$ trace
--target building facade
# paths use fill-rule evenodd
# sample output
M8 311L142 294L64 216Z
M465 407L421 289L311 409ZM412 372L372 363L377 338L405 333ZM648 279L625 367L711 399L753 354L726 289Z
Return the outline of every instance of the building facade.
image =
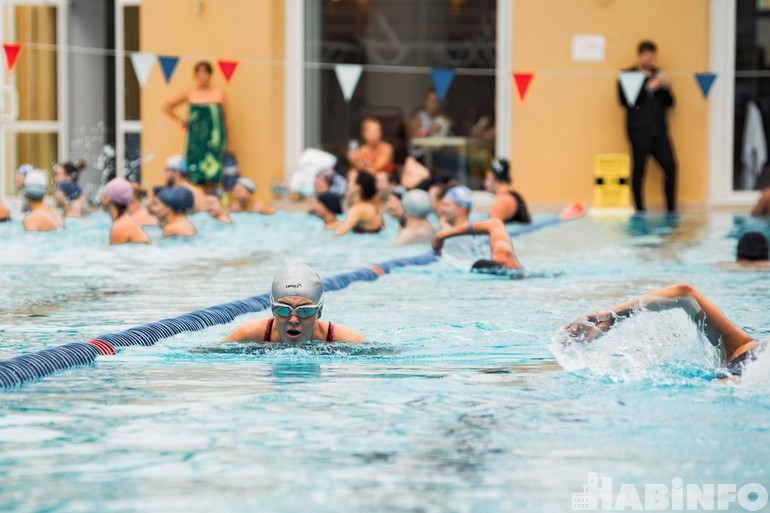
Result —
M237 156L242 174L255 179L261 199L271 199L273 185L291 176L302 148L314 146L342 155L365 115L382 119L386 137L404 154L409 150L408 127L437 71L449 71L451 78L443 105L456 137L467 137L476 124L494 125L494 137L481 152L467 151L461 164L471 171L466 178L478 185L485 158L497 154L511 159L514 183L533 203L556 204L574 200L592 201L593 165L596 154L629 152L618 95L617 72L635 63L637 43L647 38L658 43L658 65L670 75L676 102L668 120L679 166L678 197L681 204L749 204L770 180L765 171L770 110L770 56L770 6L765 0L383 0L1 0L0 39L23 44L13 74L3 69L0 137L3 194L11 194L13 168L26 161L45 168L55 161L85 157L93 170L88 178L96 184L112 165L119 174L138 173L146 184L161 183L164 158L182 151L185 133L161 108L169 98L192 85L192 68L199 60L238 62L229 82L217 69L213 81L226 92L231 147ZM134 52L179 58L168 81L160 65L154 64L145 83L140 85L130 58ZM662 173L651 160L644 189L651 209L662 203ZM353 65L361 74L347 99L339 82L339 64ZM706 97L695 78L695 73L712 73L717 76ZM525 96L521 96L513 74L532 74Z

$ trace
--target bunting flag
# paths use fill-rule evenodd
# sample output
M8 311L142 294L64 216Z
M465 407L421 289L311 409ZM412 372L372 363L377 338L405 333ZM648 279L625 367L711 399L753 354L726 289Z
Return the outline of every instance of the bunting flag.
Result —
M146 84L148 79L154 62L156 58L155 54L136 52L130 56L134 71L137 77L140 87L144 87Z
M695 73L695 78L703 95L704 98L708 98L709 93L712 86L716 78L716 74L712 73Z
M217 62L221 71L225 78L228 83L229 83L232 76L238 64L238 61L218 60Z
M3 48L5 55L7 69L8 73L12 73L16 64L21 48L21 43L3 43Z
M523 103L527 93L532 80L534 76L534 73L513 73L513 78L515 82L520 99Z
M346 102L349 102L356 88L363 70L363 66L356 64L336 64L334 69L339 84Z
M625 71L619 73L618 77L624 97L628 106L633 106L635 105L644 83L646 76L642 71Z
M454 69L431 68L431 73L432 81L438 97L442 103L445 101L446 95L452 83L455 73Z
M163 72L164 78L166 83L170 83L169 82L179 61L179 57L169 56L159 56L158 60Z

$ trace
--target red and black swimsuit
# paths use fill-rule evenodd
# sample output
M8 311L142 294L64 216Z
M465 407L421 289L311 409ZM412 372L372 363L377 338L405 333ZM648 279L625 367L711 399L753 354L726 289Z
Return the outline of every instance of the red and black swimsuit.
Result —
M271 338L271 335L274 322L274 318L270 318L268 321L265 332L263 342L269 342ZM332 342L334 339L334 326L330 321L328 324L328 331L326 339L326 342Z

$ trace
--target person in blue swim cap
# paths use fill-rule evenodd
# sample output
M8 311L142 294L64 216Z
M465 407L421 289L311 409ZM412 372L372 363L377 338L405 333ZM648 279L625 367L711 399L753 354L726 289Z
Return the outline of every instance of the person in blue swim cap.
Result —
M620 322L642 311L654 312L680 308L693 320L711 344L718 349L721 355L724 373L716 376L722 378L734 378L742 375L747 365L758 359L760 353L758 344L753 337L730 321L718 307L690 284L681 283L650 292L602 311L590 312L581 316L564 326L559 336L561 343L566 346L575 343L588 343L602 336Z
M150 211L158 218L163 230L163 236L168 237L172 236L193 237L197 232L195 227L189 220L186 214L194 208L194 198L192 192L187 188L173 186L175 187L156 187L154 190L154 195L150 205Z
M432 244L436 253L440 254L444 241L448 238L465 235L485 234L489 236L491 253L491 260L483 259L473 263L472 270L482 272L503 271L507 269L522 269L521 265L514 250L512 241L501 219L493 218L475 222L469 222L468 215L472 206L470 189L462 185L450 188L439 203L439 214L449 226L436 234Z
M305 264L298 262L293 262L286 265L276 273L272 285L270 298L273 317L248 322L238 327L226 337L223 341L249 341L299 343L315 340L330 342L336 341L357 342L366 342L365 337L353 329L328 321L320 320L323 308L324 294L321 278L315 270Z

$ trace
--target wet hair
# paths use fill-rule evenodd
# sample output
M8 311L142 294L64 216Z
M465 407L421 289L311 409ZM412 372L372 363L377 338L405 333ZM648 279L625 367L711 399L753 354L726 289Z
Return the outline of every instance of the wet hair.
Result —
M86 162L82 159L72 162L68 161L57 164L57 166L61 166L64 170L66 175L74 181L77 181L80 173L86 166Z
M118 218L122 216L126 211L128 207L127 205L120 205L113 202L112 204L116 209L117 216Z
M748 232L741 236L737 245L737 259L753 261L770 260L770 249L767 238L761 233L755 231L753 232Z
M201 67L205 69L210 76L213 72L213 69L211 65L208 61L200 61L196 63L194 67L194 71L193 75L195 76Z
M657 51L657 47L655 43L649 40L645 40L640 42L637 49L637 55L641 54L645 52L653 52L653 53Z
M377 194L376 183L374 176L368 172L363 170L358 170L356 179L356 183L361 187L361 197L365 200L370 200Z

